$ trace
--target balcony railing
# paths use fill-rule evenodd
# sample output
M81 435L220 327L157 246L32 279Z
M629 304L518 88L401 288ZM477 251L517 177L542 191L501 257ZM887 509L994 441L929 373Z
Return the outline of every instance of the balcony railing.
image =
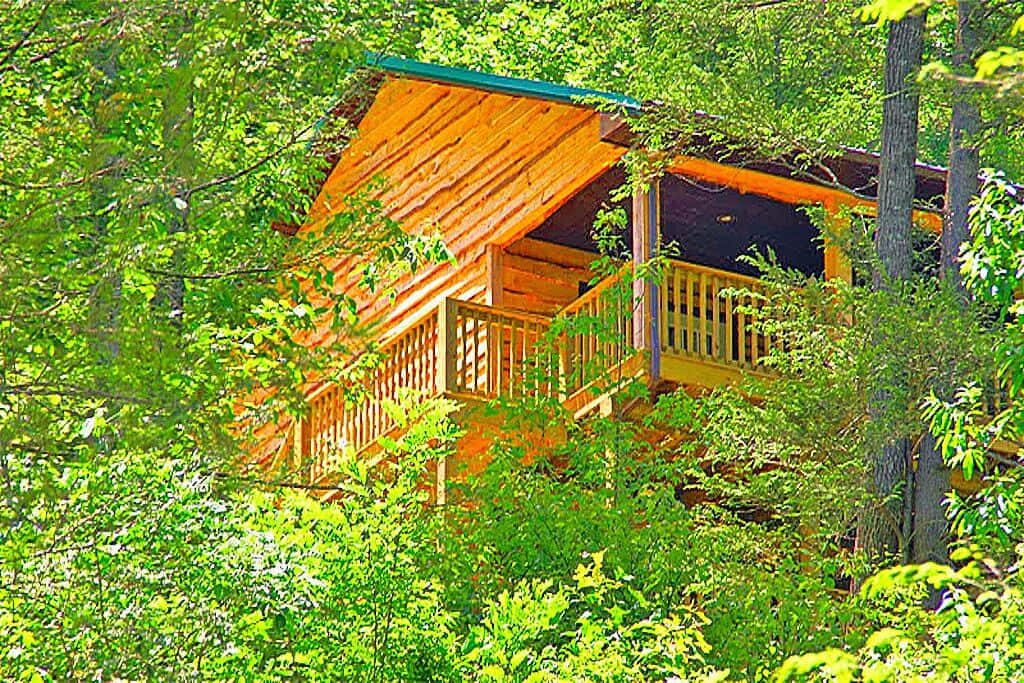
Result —
M297 428L296 439L302 461L310 463L310 479L318 481L331 472L331 459L341 450L360 452L398 427L385 405L398 399L402 387L432 396L487 399L528 395L553 398L578 407L580 395L605 390L616 381L615 371L640 358L631 341L635 308L629 267L625 267L602 281L552 318L451 299L374 351L374 358L357 359L349 384L326 384L309 395L309 413ZM671 261L657 286L661 355L698 359L739 369L753 369L772 346L773 339L753 323L758 299L733 290L763 291L757 279L679 261Z
M756 278L680 261L670 261L658 288L660 346L663 354L698 358L740 368L753 369L778 341L760 325L754 324L766 288Z
M348 374L354 377L348 384L326 383L308 397L309 415L301 421L296 438L303 462L310 462L310 480L317 481L330 471L330 457L339 451L347 449L359 452L396 427L395 419L385 408L385 402L398 400L400 387L432 394L436 386L438 349L438 329L436 316L427 316L393 339L380 346L373 354L377 359L362 357L358 361L365 370L353 366Z

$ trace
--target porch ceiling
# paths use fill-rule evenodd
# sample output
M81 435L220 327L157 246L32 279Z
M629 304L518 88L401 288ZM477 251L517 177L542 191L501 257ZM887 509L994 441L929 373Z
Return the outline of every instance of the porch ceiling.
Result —
M733 189L667 174L661 180L661 232L663 241L678 244L681 258L694 263L755 276L753 267L736 261L752 247L773 249L784 266L795 268L809 275L821 274L824 265L823 254L816 238L818 233L804 212L794 205L751 194L743 194ZM529 235L533 238L593 252L598 250L591 233L596 215L602 205L619 206L630 215L631 203L628 199L612 203L609 194L626 181L623 169L614 167L569 200ZM631 231L627 230L623 237L626 247L631 249Z

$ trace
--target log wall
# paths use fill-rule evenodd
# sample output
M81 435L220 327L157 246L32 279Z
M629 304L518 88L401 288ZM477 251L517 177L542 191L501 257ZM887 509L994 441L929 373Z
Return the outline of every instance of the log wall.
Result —
M600 140L599 113L581 107L402 78L388 78L362 122L359 131L323 187L311 213L311 221L299 232L314 230L342 199L379 176L388 184L377 196L390 216L411 232L437 230L456 257L457 264L431 264L395 283L397 296L394 302L356 290L355 259L338 260L330 264L336 274L337 292L353 296L358 301L360 321L381 323L383 329L400 332L403 322L416 320L447 297L483 302L486 294L486 245L508 245L538 225L567 199L614 164L626 150ZM331 344L327 329L310 340L311 344ZM560 291L551 294L559 301L566 297Z

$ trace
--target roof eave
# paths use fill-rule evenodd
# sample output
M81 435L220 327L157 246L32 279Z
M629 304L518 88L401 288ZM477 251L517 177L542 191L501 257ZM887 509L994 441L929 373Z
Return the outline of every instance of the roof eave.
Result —
M427 63L367 51L365 55L366 66L404 77L478 89L507 95L540 99L578 106L593 106L605 104L620 108L629 113L640 113L644 107L642 103L623 94L549 83L541 81L496 75L468 69Z

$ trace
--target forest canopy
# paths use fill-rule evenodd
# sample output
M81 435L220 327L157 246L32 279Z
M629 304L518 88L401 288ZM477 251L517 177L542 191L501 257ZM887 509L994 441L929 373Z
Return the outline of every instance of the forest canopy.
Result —
M996 0L750 0L444 0L244 0L0 0L0 674L5 680L752 681L1020 680L1024 665L1024 459L1024 308L1024 18L1018 5ZM482 468L453 479L444 506L425 477L455 452L465 432L458 401L406 392L384 408L402 428L400 437L381 439L378 461L338 456L336 478L322 487L294 475L307 463L254 467L253 433L303 416L307 379L372 377L374 353L348 363L375 333L357 313L356 292L339 293L330 264L358 256L358 292L387 299L398 279L453 260L450 244L396 220L379 199L382 177L347 198L319 232L295 238L327 173L357 133L358 116L341 105L367 97L367 52L620 93L648 105L633 119L623 195L665 172L664 159L691 152L696 132L729 159L780 160L806 172L849 147L879 153L877 211L843 213L844 231L818 207L806 210L824 242L837 247L858 278L828 281L783 268L769 249L740 257L760 274L757 315L777 344L745 382L701 393L652 390L632 377L616 378L619 402L582 420L536 391L496 401L501 417ZM591 284L620 269L626 215L611 209L592 226L602 249ZM945 168L943 202L923 207L914 197L915 159ZM539 347L549 360L574 324L603 340L620 339L601 317L555 324ZM609 295L632 306L636 282L654 281L672 253L667 244ZM943 214L941 237L913 226L917 209ZM305 343L326 319L333 345ZM540 371L523 382L558 383Z

